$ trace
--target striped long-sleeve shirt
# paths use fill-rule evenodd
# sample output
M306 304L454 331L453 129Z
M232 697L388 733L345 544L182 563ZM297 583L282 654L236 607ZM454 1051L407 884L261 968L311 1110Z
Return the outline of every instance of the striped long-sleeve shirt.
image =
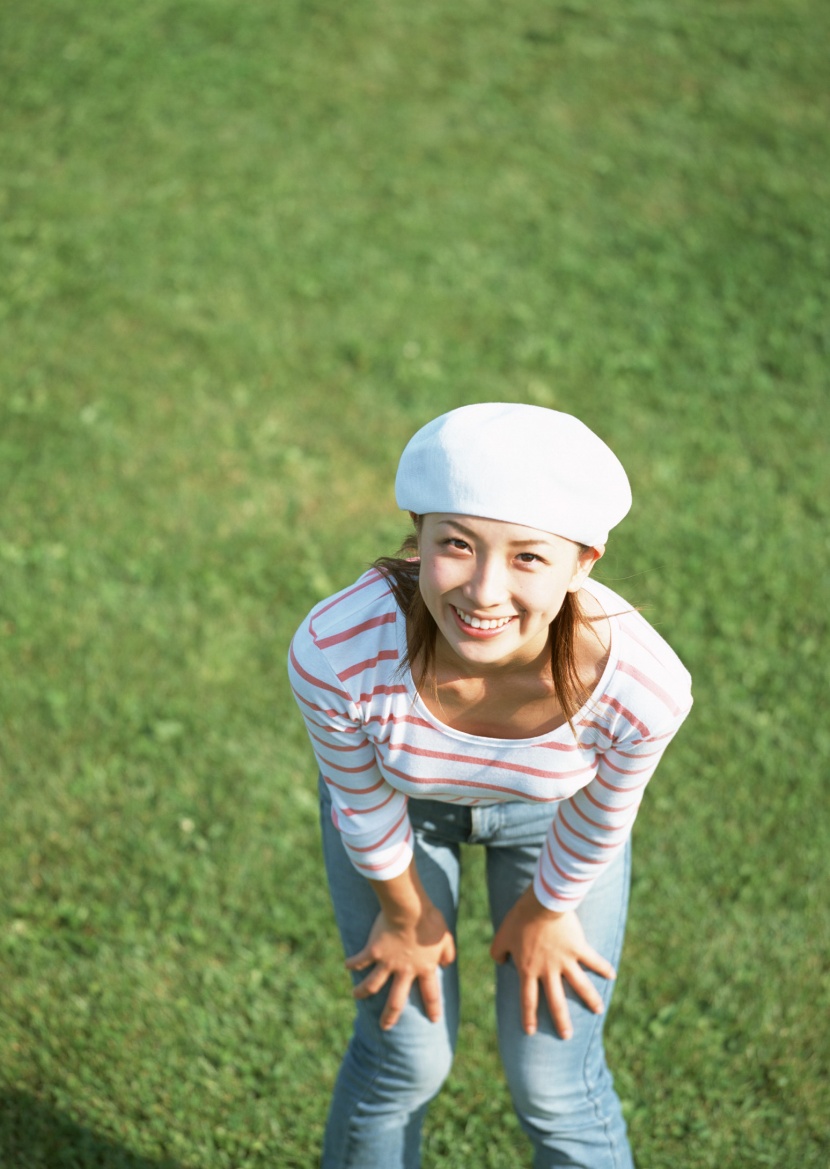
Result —
M414 849L407 807L409 798L429 798L473 806L516 800L556 806L533 883L539 902L556 911L576 908L593 881L624 844L630 832L646 786L667 745L691 708L690 675L669 646L639 614L610 589L590 579L585 585L610 617L611 649L601 680L574 720L576 739L567 725L529 739L488 738L464 733L441 723L418 697L410 671L400 666L406 647L405 621L382 575L371 569L352 586L316 606L296 632L289 654L289 675L324 780L332 796L332 817L354 866L367 878L389 880L407 869Z

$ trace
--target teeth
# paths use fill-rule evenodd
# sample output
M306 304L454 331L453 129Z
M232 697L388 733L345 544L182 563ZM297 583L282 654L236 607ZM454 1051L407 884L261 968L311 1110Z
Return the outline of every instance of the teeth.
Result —
M509 623L513 619L510 617L506 617L498 619L480 619L457 609L457 612L462 622L476 629L489 630L500 628Z

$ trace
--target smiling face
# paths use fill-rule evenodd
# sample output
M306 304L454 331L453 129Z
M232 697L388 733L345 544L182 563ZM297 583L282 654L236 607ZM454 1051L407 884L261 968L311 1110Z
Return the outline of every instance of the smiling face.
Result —
M594 548L584 551L570 540L516 524L475 517L431 513L423 516L419 526L420 592L438 628L437 657L471 671L526 665L541 660L548 652L549 626L558 614L567 592L577 592L603 550Z

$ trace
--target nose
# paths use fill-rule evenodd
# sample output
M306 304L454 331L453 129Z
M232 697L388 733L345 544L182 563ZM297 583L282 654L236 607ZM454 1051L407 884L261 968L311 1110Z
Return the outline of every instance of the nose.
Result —
M465 599L474 610L482 610L502 605L509 596L505 567L494 557L477 557L475 569L462 590Z

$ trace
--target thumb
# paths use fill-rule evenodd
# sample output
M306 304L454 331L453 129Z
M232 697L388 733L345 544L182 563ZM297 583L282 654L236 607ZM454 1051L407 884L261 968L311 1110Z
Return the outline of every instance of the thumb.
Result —
M502 943L501 943L497 934L490 947L490 957L498 964L504 964L507 960L510 954L510 950Z
M452 935L448 935L439 960L439 965L443 967L451 965L456 960L456 947Z

